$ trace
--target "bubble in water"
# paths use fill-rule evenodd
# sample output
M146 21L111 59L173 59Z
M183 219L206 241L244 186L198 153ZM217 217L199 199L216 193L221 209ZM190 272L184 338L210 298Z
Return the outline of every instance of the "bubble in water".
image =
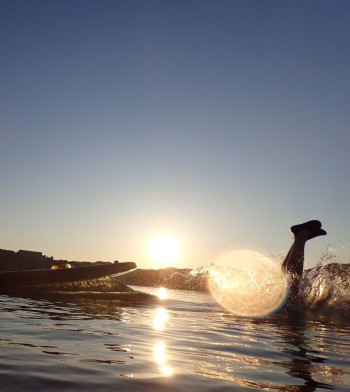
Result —
M283 302L286 296L287 290L287 280L279 265L270 259L256 252L245 250L239 250L223 255L214 263L209 267L208 284L211 292L216 301L226 309L238 315L247 316L264 316L276 310Z

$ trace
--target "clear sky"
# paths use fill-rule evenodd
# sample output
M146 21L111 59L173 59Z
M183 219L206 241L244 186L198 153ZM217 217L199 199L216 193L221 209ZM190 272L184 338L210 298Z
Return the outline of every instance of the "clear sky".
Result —
M308 266L317 263L324 253L341 252L337 261L349 262L350 220L350 131L350 1L237 1L175 0L121 1L59 0L31 1L3 0L0 4L1 102L0 137L0 248L36 250L59 259L80 260L136 261L141 268L158 267L151 259L148 248L150 240L160 232L175 236L180 246L180 255L174 267L199 267L226 251L243 248L261 251L269 254L287 251L291 243L290 225L312 219L321 219L329 236L311 240L307 247Z

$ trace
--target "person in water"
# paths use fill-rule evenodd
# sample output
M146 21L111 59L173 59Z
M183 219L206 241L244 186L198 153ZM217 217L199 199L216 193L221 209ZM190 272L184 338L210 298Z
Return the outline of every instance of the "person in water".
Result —
M282 270L290 277L289 294L288 292L289 302L295 300L297 296L301 278L303 273L304 261L304 252L306 241L316 237L326 235L326 231L321 228L322 225L320 221L316 220L312 220L301 224L292 226L291 230L294 235L294 241L282 265Z

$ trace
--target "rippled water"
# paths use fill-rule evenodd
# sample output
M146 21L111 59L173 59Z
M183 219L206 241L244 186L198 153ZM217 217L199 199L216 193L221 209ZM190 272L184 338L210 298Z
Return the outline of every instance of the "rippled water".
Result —
M348 320L334 319L326 315L301 313L293 316L277 316L260 319L238 318L222 310L208 294L182 291L168 290L168 300L144 301L136 306L134 301L120 300L116 297L107 299L97 294L88 298L76 295L46 299L40 299L0 296L0 381L1 391L110 391L123 390L146 391L164 390L169 391L243 391L247 390L306 391L325 390L350 391L350 326ZM150 293L156 293L156 289L141 288Z

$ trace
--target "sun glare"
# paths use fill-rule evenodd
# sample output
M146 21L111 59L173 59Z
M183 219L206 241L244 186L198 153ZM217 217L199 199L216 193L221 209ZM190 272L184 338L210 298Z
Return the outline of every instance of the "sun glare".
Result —
M287 283L285 275L282 273L281 268L270 259L258 253L246 250L232 252L222 256L221 258L211 265L208 278L209 287L213 296L221 306L236 314L244 316L262 316L271 313L281 305L285 298L287 290Z
M179 248L177 240L174 237L166 235L161 235L152 239L150 243L150 250L152 258L158 263L163 264L168 264L176 261L179 256Z

